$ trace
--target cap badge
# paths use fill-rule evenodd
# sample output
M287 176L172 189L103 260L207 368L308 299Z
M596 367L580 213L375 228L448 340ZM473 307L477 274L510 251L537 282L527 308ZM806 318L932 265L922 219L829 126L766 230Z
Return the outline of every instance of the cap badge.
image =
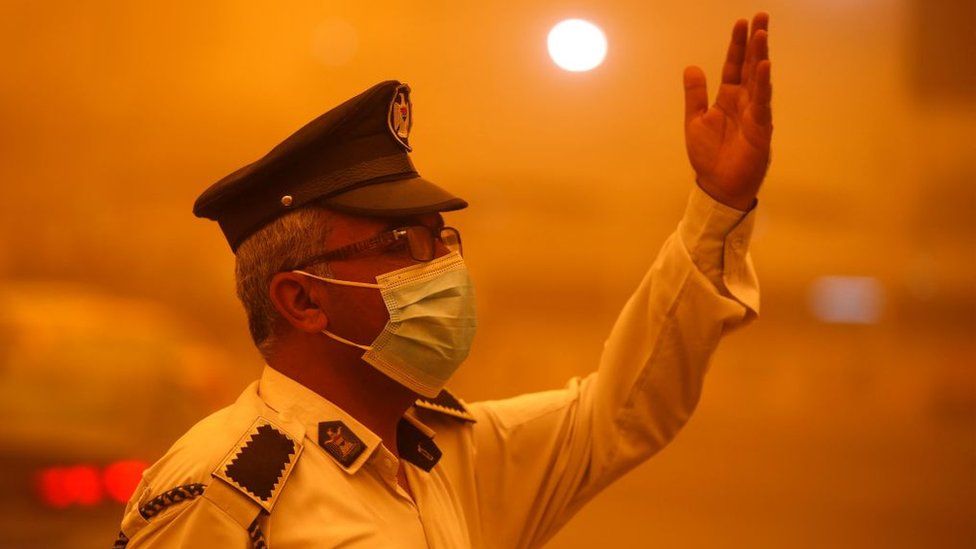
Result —
M411 103L409 99L409 87L405 86L400 86L395 93L394 97L390 104L389 121L389 127L394 137L410 152L411 148L408 142L409 134L412 123Z

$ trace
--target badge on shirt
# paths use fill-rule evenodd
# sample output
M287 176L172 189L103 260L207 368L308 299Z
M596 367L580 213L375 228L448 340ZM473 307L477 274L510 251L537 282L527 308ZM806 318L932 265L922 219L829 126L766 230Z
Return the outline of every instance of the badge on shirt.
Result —
M431 471L441 458L442 452L433 441L433 437L424 433L408 419L404 418L399 421L397 428L397 439L398 453L400 457L427 472Z
M343 466L348 468L362 453L367 446L341 421L328 421L319 424L319 445Z

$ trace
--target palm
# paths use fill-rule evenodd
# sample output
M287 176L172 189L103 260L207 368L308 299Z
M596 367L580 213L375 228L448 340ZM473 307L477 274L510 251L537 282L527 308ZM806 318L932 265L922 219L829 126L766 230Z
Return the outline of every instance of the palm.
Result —
M715 104L707 108L707 91L704 73L696 66L686 68L684 78L686 98L685 136L689 159L696 173L698 183L706 192L725 204L745 210L752 204L768 168L772 133L770 67L768 56L768 14L760 13L754 17L752 37L747 41L748 21L740 20L736 22Z

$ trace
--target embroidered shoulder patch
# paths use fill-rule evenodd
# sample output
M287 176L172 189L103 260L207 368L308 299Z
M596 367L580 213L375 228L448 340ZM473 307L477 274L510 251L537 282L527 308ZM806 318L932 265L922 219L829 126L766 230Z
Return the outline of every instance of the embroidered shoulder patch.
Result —
M143 518L147 520L151 519L165 509L177 503L194 498L202 494L204 490L204 485L200 483L194 483L177 487L162 493L138 508L138 511Z
M474 417L466 408L462 400L449 393L446 389L442 389L438 395L434 399L422 398L418 399L414 404L418 407L434 411L454 417L469 422L477 422Z
M138 508L138 512L146 522L168 508L181 502L191 500L202 495L205 489L205 485L201 483L192 483L173 488L162 493L155 497ZM129 542L129 538L124 531L120 531L116 540L113 545L113 549L126 549Z
M302 450L302 446L297 443L282 430L265 418L259 417L214 472L214 476L223 480L238 489L270 513L283 486Z
M259 524L260 516L255 518L249 527L248 532L252 542L252 547L255 549L268 549L267 542L261 529Z

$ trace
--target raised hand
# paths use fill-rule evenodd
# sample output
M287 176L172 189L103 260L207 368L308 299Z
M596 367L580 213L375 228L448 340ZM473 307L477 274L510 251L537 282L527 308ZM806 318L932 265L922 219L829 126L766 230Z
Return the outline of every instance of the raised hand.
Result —
M713 198L731 207L746 211L751 207L766 173L770 160L770 145L773 128L770 103L772 90L770 79L771 63L768 58L768 13L760 12L753 17L751 32L747 33L749 21L742 19L735 22L715 104L709 108L705 74L699 66L687 66L684 71L686 148L700 187Z

